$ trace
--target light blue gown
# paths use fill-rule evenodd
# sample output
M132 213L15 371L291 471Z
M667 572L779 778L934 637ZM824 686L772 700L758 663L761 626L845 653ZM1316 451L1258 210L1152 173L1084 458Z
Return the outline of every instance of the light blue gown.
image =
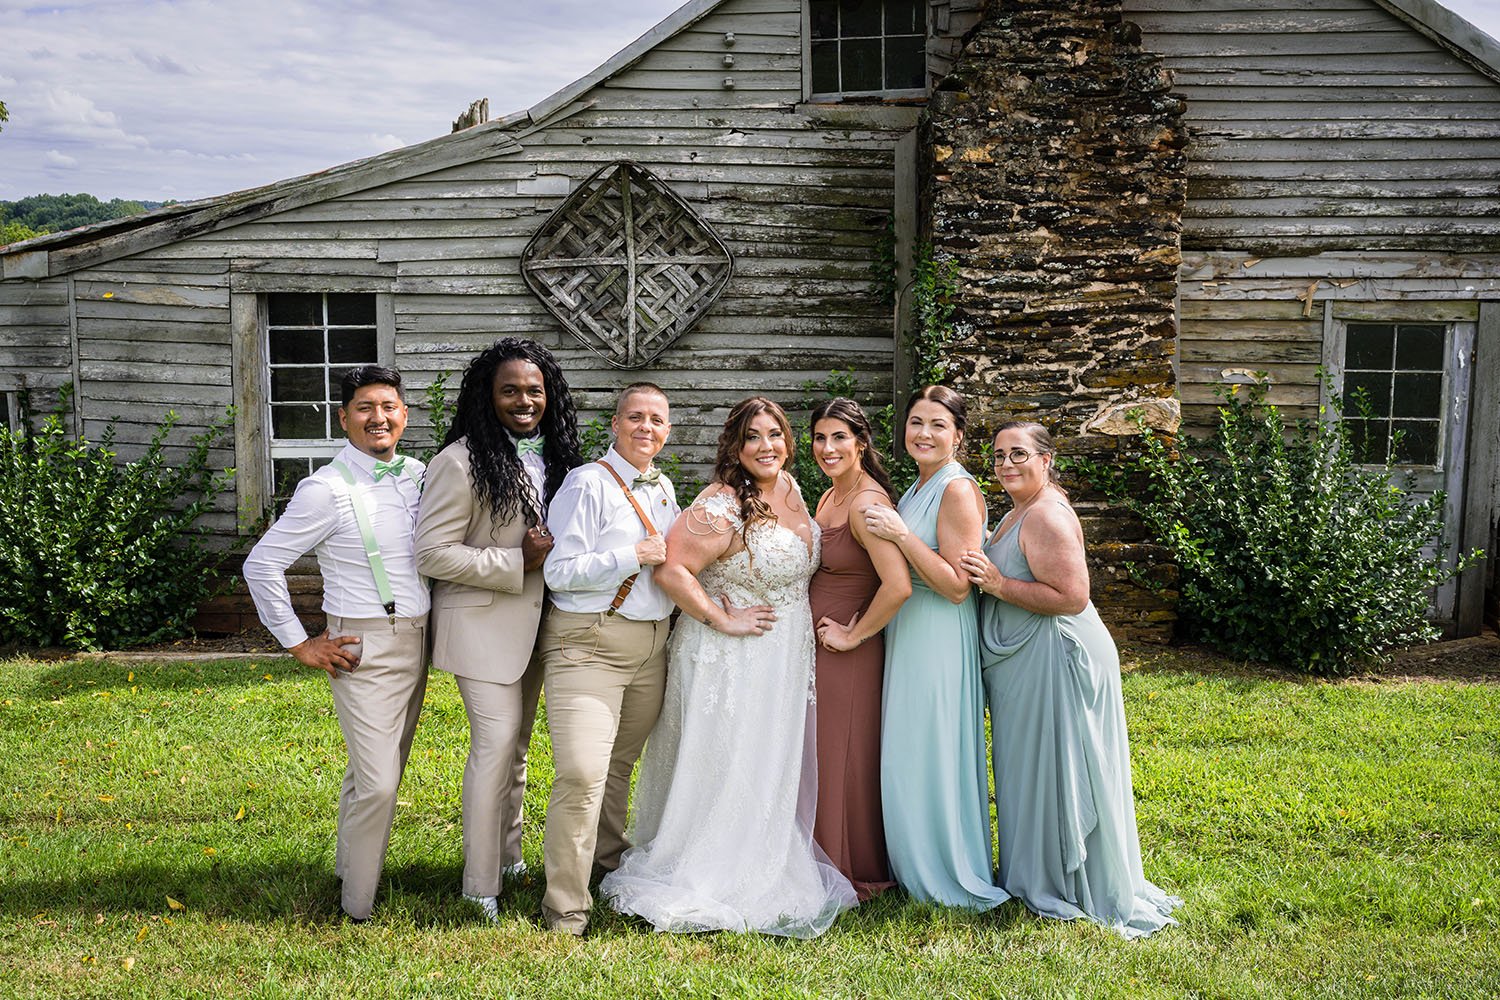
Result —
M1141 865L1117 648L1091 602L1079 615L1039 615L985 595L980 609L984 683L991 715L998 822L1000 884L1039 915L1063 919L1089 918L1129 938L1143 937L1176 922L1169 913L1182 903L1144 879ZM1027 581L1035 579L1018 542L1023 515L985 549L1003 575Z
M885 832L892 874L914 899L985 911L1010 897L993 882L989 829L989 802L983 726L984 700L980 673L974 593L957 605L931 590L913 571L913 593L887 626L881 752L881 786ZM973 478L955 461L937 472L927 483L911 487L897 507L910 532L936 550L938 511L945 488L956 478Z

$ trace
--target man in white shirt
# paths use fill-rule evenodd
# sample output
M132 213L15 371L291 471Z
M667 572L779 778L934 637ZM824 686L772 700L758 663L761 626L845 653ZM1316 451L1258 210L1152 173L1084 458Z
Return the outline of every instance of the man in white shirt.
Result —
M326 671L349 759L340 797L335 870L342 882L342 911L359 922L370 916L395 814L397 789L408 756L426 685L426 627L431 598L416 569L413 534L421 491L422 463L395 453L407 420L399 372L373 364L347 372L342 381L339 417L349 441L334 461L300 482L286 509L248 555L242 571L262 622L300 663ZM293 611L284 571L306 551L314 549L324 584L327 631L310 638Z
M613 871L628 844L624 835L631 771L660 712L666 675L666 644L673 603L654 583L651 569L666 560L665 536L679 510L671 483L651 465L670 435L669 402L659 386L638 382L622 390L611 425L615 441L603 460L572 469L551 502L547 521L556 541L543 566L551 602L538 639L555 770L543 841L547 884L542 913L551 930L580 935L586 931L592 900L588 882L594 865Z

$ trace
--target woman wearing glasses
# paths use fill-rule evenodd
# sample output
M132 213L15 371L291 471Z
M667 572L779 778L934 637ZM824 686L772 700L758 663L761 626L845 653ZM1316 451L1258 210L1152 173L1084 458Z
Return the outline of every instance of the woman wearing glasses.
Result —
M1039 915L1065 919L1090 918L1129 938L1142 937L1176 921L1169 914L1181 901L1162 892L1143 877L1136 826L1118 655L1111 637L1091 603L1082 529L1052 468L1056 452L1048 432L1037 422L1002 423L994 441L995 474L1014 505L982 549L964 553L960 567L981 591L980 632L985 685L991 718L999 834L999 883Z

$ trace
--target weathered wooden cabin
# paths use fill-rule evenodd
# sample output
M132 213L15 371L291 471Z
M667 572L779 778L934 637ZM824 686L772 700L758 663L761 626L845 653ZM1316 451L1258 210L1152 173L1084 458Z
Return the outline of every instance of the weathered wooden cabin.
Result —
M1402 460L1450 498L1448 546L1495 548L1500 469L1500 45L1430 0L692 0L595 71L534 107L427 142L295 179L0 249L0 394L13 421L23 392L37 409L71 385L76 425L94 435L113 419L123 453L141 445L170 406L189 435L235 404L234 437L217 459L236 468L239 513L264 510L279 487L337 449L336 371L355 362L394 363L419 390L505 333L537 337L558 352L585 407L600 408L623 381L650 377L674 393L675 446L705 459L729 403L754 391L796 402L804 384L844 368L877 393L899 383L907 297L893 307L878 291L894 233L898 288L909 282L913 246L924 240L962 264L951 376L973 398L980 429L1009 414L1039 415L1078 453L1109 454L1130 431L1123 412L1143 406L1158 427L1205 426L1217 388L1267 372L1271 399L1304 414L1353 385L1369 390L1377 414L1361 431L1377 442L1403 430ZM1470 634L1494 608L1494 558L1440 594L1438 614ZM1113 573L1099 573L1100 604L1128 634L1159 633L1164 616ZM1133 541L1104 516L1090 524L1103 563L1131 558ZM225 508L217 526L234 532L238 513Z

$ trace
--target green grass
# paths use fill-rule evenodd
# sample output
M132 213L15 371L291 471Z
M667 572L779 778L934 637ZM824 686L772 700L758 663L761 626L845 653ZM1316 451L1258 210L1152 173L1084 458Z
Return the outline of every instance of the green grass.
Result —
M916 905L893 893L841 918L830 933L811 943L732 935L663 936L599 908L590 937L578 943L539 931L540 875L506 888L501 927L486 926L457 896L461 867L459 783L466 743L465 717L451 677L435 672L407 777L375 918L361 927L340 921L331 864L342 746L323 677L284 659L203 663L0 662L0 996L292 996L717 996L821 997L1140 996L1488 997L1500 994L1500 686L1456 683L1308 683L1188 669L1170 652L1125 677L1140 828L1148 877L1185 899L1180 926L1131 944L1089 924L1035 920L1016 902L982 917ZM536 870L550 765L539 725L527 815L526 858Z

